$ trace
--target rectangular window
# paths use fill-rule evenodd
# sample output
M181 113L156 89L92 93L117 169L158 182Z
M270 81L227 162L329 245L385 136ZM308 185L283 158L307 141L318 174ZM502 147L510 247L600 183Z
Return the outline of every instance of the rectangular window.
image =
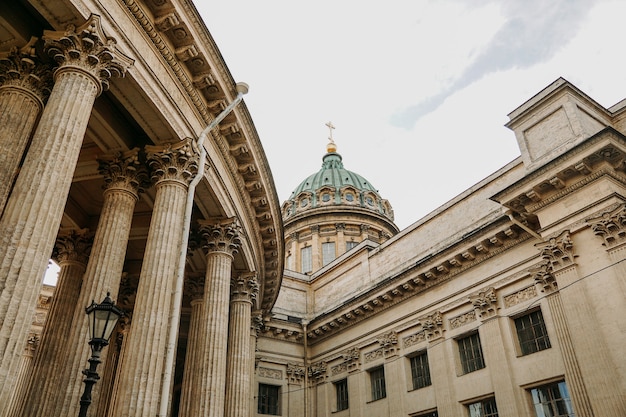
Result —
M280 387L272 385L264 384L259 384L258 403L258 414L275 415L280 415L279 408Z
M486 399L479 402L473 403L468 406L469 410L469 417L498 417L498 413L496 405L495 398L491 396L491 398Z
M323 266L324 266L331 262L335 259L336 255L335 250L335 242L324 242L326 243L322 243L322 252Z
M411 370L412 377L413 389L417 389L432 385L431 384L430 373L429 368L427 352L422 353L417 355L410 358L410 362Z
M479 336L478 332L471 335L458 340L458 344L463 374L469 373L485 367Z
M386 397L386 389L385 382L384 367L380 367L369 371L370 377L372 397L372 401L378 400Z
M530 390L537 417L573 417L574 415L567 387L565 381L554 383L534 388Z
M301 249L301 261L302 273L307 273L312 272L312 246L308 246Z
M345 410L349 408L348 395L347 379L343 379L334 383L335 387L336 395L336 411L340 411Z
M535 311L515 319L515 325L522 354L526 355L540 351L551 347L541 310Z
M357 246L359 242L351 241L347 241L346 244L346 251L348 251Z

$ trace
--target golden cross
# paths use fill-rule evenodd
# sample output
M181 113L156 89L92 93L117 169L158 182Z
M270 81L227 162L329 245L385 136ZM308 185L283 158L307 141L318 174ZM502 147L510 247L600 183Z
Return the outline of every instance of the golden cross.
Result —
M335 129L334 125L330 121L325 124L329 129L330 133L330 134L329 138L328 138L331 143L334 143L333 136L332 138L332 133L333 129Z

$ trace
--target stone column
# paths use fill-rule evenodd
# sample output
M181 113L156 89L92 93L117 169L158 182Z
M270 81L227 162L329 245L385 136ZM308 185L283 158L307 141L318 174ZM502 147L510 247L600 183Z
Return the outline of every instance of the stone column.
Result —
M524 414L523 400L520 396L521 391L516 384L507 353L502 343L492 342L503 340L499 319L497 315L497 297L494 287L469 295L477 318L482 321L479 332L485 357L485 361L488 365L499 416L504 417L516 417Z
M25 398L23 394L26 390L32 373L33 358L40 343L40 337L33 333L29 336L25 350L21 360L19 375L15 388L15 393L7 407L8 410L7 415L11 416L18 415L22 407Z
M21 170L6 206L0 224L0 341L0 404L8 404L8 393L14 385L23 342L27 338L33 306L41 288L42 278L52 251L93 104L95 99L106 86L111 75L122 75L132 61L115 50L113 39L104 36L98 16L93 15L86 23L77 28L71 26L64 32L45 32L46 49L59 65L54 74L55 84L32 139Z
M72 324L71 319L75 309L88 259L92 246L93 237L86 229L60 235L57 239L53 256L57 261L60 268L57 283L52 302L41 336L41 345L34 360L33 377L25 391L19 394L25 396L24 409L18 413L8 415L38 415L37 410L43 397L47 397L58 391L59 387L57 377L65 367L66 352L70 350L67 343Z
M312 270L311 273L318 271L322 266L322 251L321 244L319 236L319 225L312 225L311 228L311 244L312 248L311 259Z
M198 348L200 360L197 371L199 379L197 386L200 392L194 399L194 410L198 410L197 416L222 417L224 413L228 332L230 283L234 256L241 244L240 235L240 227L234 218L219 222L200 222L200 230L203 240L203 248L207 257L202 316L202 326L199 332Z
M147 155L156 191L152 217L145 250L133 313L131 327L119 376L120 380L112 413L115 417L156 416L159 411L162 377L164 370L174 283L177 275L183 239L185 209L189 184L197 172L198 153L191 138L166 146L146 146Z
M347 251L346 247L345 230L346 226L345 223L336 223L335 225L337 233L337 238L336 242L337 248L337 253L339 257Z
M252 413L248 402L251 396L250 383L252 376L251 372L253 359L250 355L250 333L253 303L257 300L259 286L255 274L232 279L231 284L230 320L228 340L228 357L227 362L226 385L225 417L249 417Z
M0 53L0 214L2 213L12 186L17 175L19 164L27 147L30 137L52 87L52 72L49 66L41 63L35 54L35 44L38 38L32 38L29 43L20 49L14 48L8 53Z
M199 362L199 339L201 324L201 316L203 308L204 277L191 277L187 279L185 291L191 297L191 313L184 368L179 411L179 417L193 417L198 416L198 411L191 406L198 404L192 400L198 395L197 391L198 383L197 377L198 373L196 368Z

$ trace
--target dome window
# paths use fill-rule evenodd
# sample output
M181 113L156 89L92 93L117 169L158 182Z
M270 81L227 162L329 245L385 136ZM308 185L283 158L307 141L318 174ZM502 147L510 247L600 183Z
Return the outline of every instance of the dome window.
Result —
M349 202L353 202L354 200L354 195L352 193L348 193L345 195L345 199Z
M366 203L371 206L375 205L374 204L374 202L372 198L368 196L367 198L366 196Z
M306 207L308 204L308 200L309 199L306 198L302 199L300 203L301 207Z
M324 193L322 196L322 200L323 202L327 202L330 201L330 197L331 198L329 193Z

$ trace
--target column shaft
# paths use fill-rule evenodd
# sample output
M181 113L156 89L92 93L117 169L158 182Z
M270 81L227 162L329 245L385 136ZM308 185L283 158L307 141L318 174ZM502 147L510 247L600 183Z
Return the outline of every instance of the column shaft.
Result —
M197 392L198 382L196 377L198 374L197 369L199 352L198 339L200 334L202 311L202 298L191 300L191 313L188 337L183 376L179 413L179 417L193 417L198 416L197 410L193 407L196 403L192 399L199 394Z

